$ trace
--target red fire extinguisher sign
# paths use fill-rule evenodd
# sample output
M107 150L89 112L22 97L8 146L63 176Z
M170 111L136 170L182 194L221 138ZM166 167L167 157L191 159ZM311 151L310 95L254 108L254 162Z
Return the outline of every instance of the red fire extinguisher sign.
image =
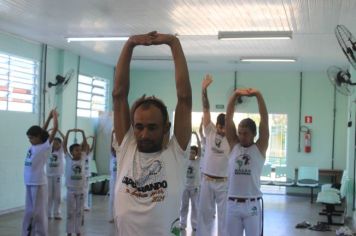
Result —
M305 123L312 123L312 116L305 116Z

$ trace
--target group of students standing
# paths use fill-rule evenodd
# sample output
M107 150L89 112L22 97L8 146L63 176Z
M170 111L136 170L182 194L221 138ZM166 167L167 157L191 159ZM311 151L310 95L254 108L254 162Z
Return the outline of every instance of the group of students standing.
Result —
M112 134L112 152L111 164L116 171L112 176L117 181L110 184L110 200L113 204L113 218L117 236L145 235L166 236L180 233L174 225L178 221L182 230L186 227L187 201L192 197L192 226L198 236L211 236L217 204L218 236L242 236L244 232L248 236L259 236L263 234L263 204L259 181L267 150L269 137L267 109L261 93L253 88L235 90L228 101L226 114L220 114L215 125L211 121L207 89L213 81L209 74L203 79L202 86L203 116L202 123L205 139L203 140L204 154L202 155L199 147L190 147L192 131L192 93L187 64L180 42L176 36L168 34L161 34L154 31L147 34L131 36L123 47L117 64L113 92L114 130ZM87 191L83 188L89 184L84 174L84 162L90 151L83 131L75 129L69 130L64 138L63 145L57 144L51 145L58 129L57 112L52 110L43 128L35 125L28 130L27 135L32 145L26 158L25 165L26 205L23 226L23 235L47 235L47 185L43 166L52 150L58 156L49 160L59 159L62 147L66 156L67 216L67 233L82 234L84 196ZM169 139L171 126L167 108L163 101L153 96L142 96L129 107L128 97L130 88L130 64L134 48L140 46L167 45L171 50L175 68L175 79L177 98L174 121L173 134ZM242 96L255 97L258 104L260 119L257 142L254 141L257 131L255 122L248 118L241 121L236 129L233 119L236 101ZM73 143L67 151L68 136L70 132L82 132L83 138L82 144ZM49 178L49 186L58 184L58 175ZM49 134L46 130L51 119L53 119L53 128ZM54 217L59 218L58 203L55 203ZM199 164L197 156L201 156L201 164Z
M80 129L71 129L67 131L65 136L58 128L58 115L55 109L51 111L43 127L37 126L30 127L26 133L31 144L25 159L24 178L26 189L26 195L25 210L22 229L22 236L41 235L48 235L48 219L62 220L61 207L61 191L63 174L65 177L65 185L67 190L66 199L67 206L66 223L66 231L68 235L74 234L79 235L83 234L84 218L84 211L90 210L88 198L89 191L90 163L92 157L95 144L95 137L92 136L86 137L84 131ZM71 133L81 133L81 143L75 142L68 147L68 140ZM47 131L47 129L51 120L53 120L53 127ZM92 145L88 144L91 139ZM56 137L57 132L60 137Z

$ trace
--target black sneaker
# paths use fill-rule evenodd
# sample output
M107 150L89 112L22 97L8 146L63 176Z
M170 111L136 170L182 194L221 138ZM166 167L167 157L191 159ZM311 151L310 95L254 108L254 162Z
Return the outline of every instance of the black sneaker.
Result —
M311 225L308 221L304 221L300 223L299 223L294 227L296 228L307 228L311 226Z

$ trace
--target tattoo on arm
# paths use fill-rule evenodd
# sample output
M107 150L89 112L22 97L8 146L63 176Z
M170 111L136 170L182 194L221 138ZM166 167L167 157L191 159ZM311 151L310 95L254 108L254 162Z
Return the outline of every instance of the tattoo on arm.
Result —
M210 109L210 106L207 93L207 89L203 89L202 93L203 109L208 110Z

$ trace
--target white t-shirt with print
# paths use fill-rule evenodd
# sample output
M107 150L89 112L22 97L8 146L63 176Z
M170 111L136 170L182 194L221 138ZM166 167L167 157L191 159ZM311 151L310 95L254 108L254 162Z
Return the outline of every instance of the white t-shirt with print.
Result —
M51 146L49 142L49 140L47 140L47 141L41 144L31 146L28 151L25 159L24 174L24 181L26 185L42 185L47 183L47 179L45 173L45 166L49 155L51 150Z
M64 171L64 150L62 147L58 150L52 151L47 160L46 170L47 176L59 176L63 175Z
M66 163L65 180L66 186L69 191L79 192L83 192L84 191L85 175L84 167L84 163L83 159L77 160L73 160L69 153L66 156Z
M117 232L117 236L140 235L171 236L171 225L179 216L180 200L183 188L184 178L184 157L187 151L182 150L174 135L171 139L166 149L156 153L142 153L137 151L137 144L131 127L125 136L117 153L118 161L118 172L115 190L115 213Z
M260 189L260 178L265 159L260 152L256 144L254 144L248 147L243 147L239 144L237 144L233 147L229 161L228 191L228 197L237 197L246 198L261 197L262 193Z
M186 180L185 187L188 188L196 188L199 186L200 182L200 158L199 158L195 160L187 160L186 175Z
M204 132L206 135L206 140L205 151L202 166L202 172L209 175L221 177L227 177L228 173L228 160L230 149L228 142L226 138L219 135L216 131L216 127L211 123L204 127Z

